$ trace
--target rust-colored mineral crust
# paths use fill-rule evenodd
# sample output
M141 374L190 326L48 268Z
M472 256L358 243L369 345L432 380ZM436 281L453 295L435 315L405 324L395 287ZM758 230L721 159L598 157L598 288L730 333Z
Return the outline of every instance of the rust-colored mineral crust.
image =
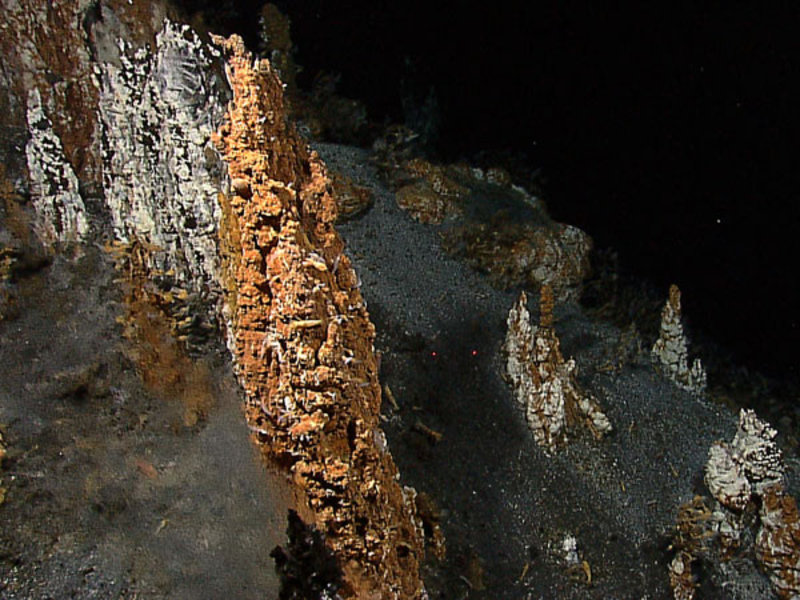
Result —
M396 135L375 145L375 160L395 188L396 203L416 221L425 224L446 225L440 232L443 249L451 255L462 257L471 267L487 273L494 284L504 288L523 286L538 288L548 284L558 301L577 301L580 295L581 283L590 272L590 254L593 242L587 234L576 227L552 221L540 200L512 182L510 175L501 168L479 169L460 164L446 166L436 165L419 158L403 160L403 133L401 129Z
M253 62L237 35L229 39L213 38L227 53L226 71L234 97L216 141L227 163L235 194L222 199L223 221L221 247L235 254L225 262L232 281L225 286L232 311L230 341L246 396L246 416L256 441L270 459L288 470L305 500L306 512L326 538L343 571L343 598L422 598L426 596L419 575L422 541L412 498L397 482L398 472L389 454L380 447L379 411L381 396L373 344L375 333L359 290L357 277L343 251L343 243L332 226L337 214L324 166L286 121L281 85L271 65L265 60Z
M669 572L670 586L673 591L673 596L674 600L692 600L695 598L696 584L692 572L692 556L686 552L680 552L672 560L669 567Z
M544 226L538 223L526 223L502 221L494 223L471 223L453 228L443 235L445 249L454 254L459 247L470 265L488 273L491 279L502 287L510 287L519 285L539 287L545 285L550 286L559 301L576 301L580 294L580 284L590 271L589 257L592 246L592 239L581 230L571 225L556 223Z
M396 192L396 201L399 207L408 212L414 220L424 224L440 224L446 219L460 214L460 209L452 197L437 193L427 181L419 181L404 186Z
M768 573L776 593L780 599L800 598L800 519L796 502L792 496L784 493L782 486L775 485L764 492L760 512L762 526L756 538L756 554L761 564Z
M468 193L468 189L461 185L448 175L445 167L434 165L420 157L404 162L402 169L413 181L399 188L396 193L396 201L399 207L408 212L416 221L426 224L440 224L448 218L461 216L462 210L458 200Z
M693 570L693 565L699 556L707 552L708 543L712 535L709 523L714 517L705 497L696 495L692 500L681 505L678 512L676 534L671 547L677 550L676 554L669 565L669 578L674 600L694 600L697 585Z
M373 202L372 193L369 188L357 185L347 176L339 174L333 174L332 179L334 195L336 200L337 208L337 223L345 222L362 214L372 206Z
M461 185L448 175L446 167L435 165L421 158L416 158L405 162L404 169L413 177L425 181L430 187L432 191L441 196L453 198L458 198L468 193L468 189Z

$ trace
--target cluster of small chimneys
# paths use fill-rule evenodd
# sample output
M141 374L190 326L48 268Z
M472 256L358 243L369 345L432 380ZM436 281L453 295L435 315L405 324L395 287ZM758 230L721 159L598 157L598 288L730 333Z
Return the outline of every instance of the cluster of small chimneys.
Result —
M560 351L560 343L553 325L554 298L551 287L544 284L541 288L539 325L532 325L527 307L527 297L524 291L509 312L507 323L508 328L504 348L507 358L506 375L513 387L516 398L524 408L528 424L537 442L550 452L567 440L567 432L575 420L581 420L598 439L613 428L593 396L580 388L576 380L577 367L574 359L565 360ZM656 367L680 387L699 395L704 393L706 386L706 373L698 358L689 367L687 343L681 320L680 290L674 285L670 287L669 298L663 310L659 338L652 347L651 355Z
M697 583L691 569L714 539L725 561L745 543L752 546L749 551L769 577L776 594L781 598L800 598L800 519L795 499L787 493L784 481L784 466L780 451L774 441L777 432L750 410L742 410L736 435L731 443L719 441L712 444L705 470L705 482L712 496L713 508L706 508L705 498L698 508L693 505L682 512L684 520L693 519L690 534L703 542L694 544L684 539L669 567L669 578L675 600L693 600ZM554 295L548 286L541 286L539 325L532 324L524 291L510 310L507 321L508 328L504 348L507 358L506 373L536 441L548 454L567 441L569 429L581 421L599 438L613 428L593 397L579 387L575 379L576 365L574 359L564 360L553 324ZM706 387L706 374L698 358L689 366L687 344L681 320L680 290L674 284L662 313L660 335L650 351L655 367L682 389L702 396ZM757 533L745 535L745 520L741 517L746 511L757 512Z

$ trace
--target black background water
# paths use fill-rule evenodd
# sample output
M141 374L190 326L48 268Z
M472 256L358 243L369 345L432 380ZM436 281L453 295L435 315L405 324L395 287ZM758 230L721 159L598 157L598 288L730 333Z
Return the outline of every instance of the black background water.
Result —
M684 291L684 309L691 322L734 351L739 360L781 376L797 374L797 348L800 341L798 274L800 203L800 8L790 3L643 3L615 8L585 1L547 2L490 2L470 8L463 2L285 0L275 3L292 18L292 35L307 81L321 70L342 73L340 93L365 101L373 118L403 119L402 99L414 96L420 104L429 90L435 89L441 120L438 147L442 159L457 159L485 149L510 150L524 155L546 175L548 207L555 218L583 227L600 245L617 248L624 266L665 289L674 282ZM255 19L245 16L238 29L254 36ZM228 3L243 16L252 10L243 3Z

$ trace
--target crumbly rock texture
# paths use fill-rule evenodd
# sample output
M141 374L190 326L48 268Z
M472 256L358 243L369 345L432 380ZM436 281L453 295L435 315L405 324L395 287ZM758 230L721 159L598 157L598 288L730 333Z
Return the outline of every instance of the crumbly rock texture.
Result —
M784 467L780 451L774 440L777 434L776 430L765 422L760 420L752 410L741 410L737 432L731 444L719 441L714 443L709 452L709 459L706 465L705 478L706 484L714 497L728 508L735 510L743 510L751 500L753 493L760 497L765 489L783 486L783 477Z
M577 301L580 295L580 284L590 271L589 257L592 249L592 239L579 228L567 224L553 223L546 226L536 223L510 221L502 218L492 223L470 223L452 228L443 235L445 249L456 254L463 254L470 265L489 274L490 278L501 287L523 285L537 288L543 285L550 286L558 301ZM513 188L507 193L523 198L529 198Z
M735 459L730 445L721 441L717 441L711 446L705 472L705 482L712 495L728 508L741 511L747 506L751 499L752 487L740 463Z
M674 600L692 600L695 598L696 586L692 570L693 557L688 552L682 551L677 554L670 563L669 572L670 585L673 591L673 596Z
M681 319L681 293L677 285L671 285L669 292L669 296L662 313L659 339L655 343L651 352L653 361L661 367L667 376L683 389L699 394L704 393L707 383L707 376L700 359L695 359L690 368L688 362L688 354L687 343Z
M756 539L756 555L763 568L768 573L774 589L778 596L783 599L800 598L800 522L796 500L784 492L780 486L775 486L764 491L760 511L761 527Z
M711 446L705 470L705 482L716 503L703 531L695 536L713 539L717 560L725 562L737 557L754 556L759 566L768 576L774 591L780 599L800 598L800 521L795 500L786 490L784 478L785 467L780 450L775 442L776 430L756 416L753 410L741 410L736 434L730 443L718 441ZM684 598L682 584L674 577L687 558L677 555L670 570L675 598ZM702 555L713 560L706 546L682 549L688 551L689 563Z
M381 395L373 343L375 332L359 290L358 281L335 228L336 206L324 166L286 120L280 81L268 61L253 61L237 35L229 39L213 38L223 47L227 60L226 72L234 96L216 140L233 180L241 180L246 197L239 193L221 198L224 213L221 246L227 249L228 305L232 307L232 347L246 396L246 415L254 439L267 456L287 469L304 498L306 515L324 535L343 570L341 594L349 598L421 598L425 595L419 575L422 542L412 493L403 493L393 459L379 443L382 438L378 420Z
M590 272L591 237L577 227L553 221L548 214L542 201L513 183L509 174L500 168L480 169L461 164L449 165L436 165L419 158L402 161L390 161L389 176L396 188L396 203L415 220L425 224L441 225L442 246L446 252L462 258L472 267L488 274L495 285L504 288L521 286L537 288L548 284L559 301L576 301L580 295L580 284ZM497 202L495 208L475 199L488 197Z
M553 325L553 310L554 302L552 290L547 286L541 288L540 309L540 321L538 326L532 325L527 307L527 295L522 291L518 300L511 309L507 321L508 329L504 346L507 357L506 374L514 389L515 396L525 410L527 422L537 442L548 451L554 451L557 446L566 442L568 429L579 422L584 423L597 438L612 430L611 423L592 396L580 389L575 379L576 364L573 359L565 361L560 351L560 343Z

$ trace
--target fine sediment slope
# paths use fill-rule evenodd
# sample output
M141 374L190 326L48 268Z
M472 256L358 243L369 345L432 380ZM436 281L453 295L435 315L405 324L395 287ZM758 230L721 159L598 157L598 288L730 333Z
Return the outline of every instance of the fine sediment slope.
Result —
M580 306L568 300L556 302L553 323L564 357L574 357L581 388L597 397L614 430L597 440L588 428L574 430L569 443L553 451L538 445L508 382L504 381L506 320L519 295L517 289L500 289L493 278L448 255L441 242L452 222L430 225L417 223L400 207L363 150L320 143L315 147L331 169L371 191L374 206L362 216L339 226L363 283L362 289L378 331L376 345L381 354L381 381L390 388L397 407L384 403L383 411L390 448L406 480L431 500L447 545L447 558L429 563L424 573L430 594L451 598L673 598L668 569L675 554L679 508L697 495L712 496L702 480L710 446L717 440L731 439L736 430L736 415L694 391L675 384L650 355L653 342L591 318ZM772 598L772 587L748 552L727 562L704 563L696 598ZM489 214L498 189L472 198ZM716 541L716 534L700 525L699 534ZM534 321L539 312L534 301L527 302ZM507 197L495 205L506 208Z

